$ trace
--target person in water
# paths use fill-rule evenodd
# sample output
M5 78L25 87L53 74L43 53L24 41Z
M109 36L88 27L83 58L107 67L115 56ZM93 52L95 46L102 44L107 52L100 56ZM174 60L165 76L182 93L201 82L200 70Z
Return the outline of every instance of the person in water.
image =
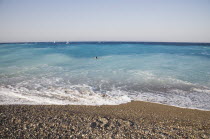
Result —
M96 59L98 59L97 55L95 58Z

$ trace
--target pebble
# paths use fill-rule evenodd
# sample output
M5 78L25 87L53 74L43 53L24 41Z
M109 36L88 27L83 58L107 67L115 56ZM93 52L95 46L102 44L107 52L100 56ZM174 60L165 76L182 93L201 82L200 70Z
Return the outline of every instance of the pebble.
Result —
M25 107L24 111L21 111L21 108L13 106L9 106L14 109L0 109L0 138L64 138L210 138L209 130L204 130L209 128L207 128L200 130L194 130L193 126L186 127L181 124L175 125L173 121L172 124L164 125L164 122L157 122L149 120L145 118L139 118L139 120L130 120L114 117L93 115L89 115L78 113L74 113L70 111L62 111L62 109L58 109L50 108L39 111L39 107ZM17 115L16 111L20 112ZM201 128L201 126L198 127Z

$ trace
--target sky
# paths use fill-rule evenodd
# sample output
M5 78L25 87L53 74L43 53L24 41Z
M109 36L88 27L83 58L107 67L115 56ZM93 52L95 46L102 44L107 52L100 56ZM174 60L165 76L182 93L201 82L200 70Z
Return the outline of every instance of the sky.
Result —
M0 42L16 42L49 41L131 41L176 42L210 42L210 0L0 0Z

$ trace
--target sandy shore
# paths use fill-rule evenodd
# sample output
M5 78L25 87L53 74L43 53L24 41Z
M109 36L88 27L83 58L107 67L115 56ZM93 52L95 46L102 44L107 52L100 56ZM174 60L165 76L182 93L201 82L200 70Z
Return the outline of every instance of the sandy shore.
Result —
M44 137L49 138L57 138L61 137L66 138L141 138L184 138L210 138L210 111L204 111L180 108L145 102L138 102L140 101L114 106L79 106L67 105L63 106L53 105L37 105L33 106L29 105L0 105L0 138L40 138Z

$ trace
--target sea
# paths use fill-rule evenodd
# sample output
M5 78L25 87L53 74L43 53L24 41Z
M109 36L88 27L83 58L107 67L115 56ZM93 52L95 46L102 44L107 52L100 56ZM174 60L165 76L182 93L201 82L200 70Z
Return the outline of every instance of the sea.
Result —
M184 108L204 110L210 111L210 43L178 43L156 42L72 42L68 43L64 42L30 42L26 43L0 43L0 105L26 104L27 105L117 105L134 101L143 101L157 103Z

